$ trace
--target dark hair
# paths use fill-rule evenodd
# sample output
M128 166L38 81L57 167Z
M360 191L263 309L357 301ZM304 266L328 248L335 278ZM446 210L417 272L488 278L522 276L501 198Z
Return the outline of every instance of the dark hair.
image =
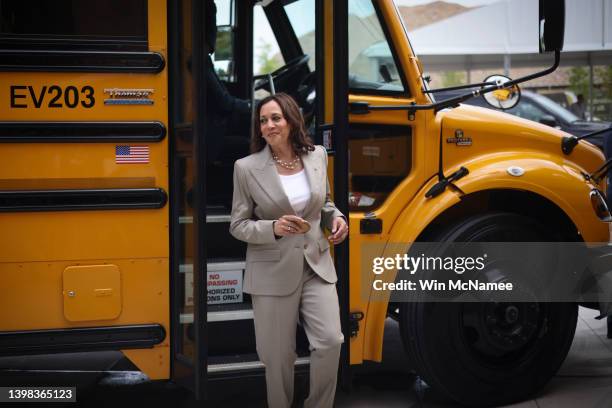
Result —
M262 135L260 127L260 114L262 106L274 100L280 107L283 115L289 126L289 140L296 155L301 155L315 150L313 142L306 132L303 118L299 106L290 95L283 93L276 93L278 94L268 96L260 101L255 109L253 117L253 130L251 138L250 149L251 153L255 153L260 151L266 146L266 142Z

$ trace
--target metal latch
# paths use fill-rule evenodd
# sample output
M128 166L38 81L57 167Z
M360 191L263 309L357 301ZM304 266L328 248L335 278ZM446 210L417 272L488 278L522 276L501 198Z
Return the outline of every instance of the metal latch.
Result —
M355 337L357 334L359 330L359 323L364 317L364 313L359 311L360 312L352 312L349 314L350 330L350 337Z

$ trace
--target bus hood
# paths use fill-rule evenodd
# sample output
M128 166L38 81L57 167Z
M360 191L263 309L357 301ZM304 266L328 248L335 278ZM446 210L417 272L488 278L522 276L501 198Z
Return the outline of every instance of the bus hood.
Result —
M562 138L571 135L561 130L515 116L485 108L462 104L452 109L445 109L439 112L436 118L439 133L442 126L442 142L445 167L449 168L474 159L479 155L514 152L519 155L536 154L561 165L575 165L583 172L592 173L603 164L604 156L600 150L590 143L580 142L571 154L565 155L561 149Z

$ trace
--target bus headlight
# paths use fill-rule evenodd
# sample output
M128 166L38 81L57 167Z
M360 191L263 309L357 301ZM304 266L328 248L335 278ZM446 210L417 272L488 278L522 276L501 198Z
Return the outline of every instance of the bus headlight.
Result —
M596 214L602 221L607 222L612 222L612 215L611 215L605 198L602 192L599 189L593 188L590 193L590 198L591 204Z

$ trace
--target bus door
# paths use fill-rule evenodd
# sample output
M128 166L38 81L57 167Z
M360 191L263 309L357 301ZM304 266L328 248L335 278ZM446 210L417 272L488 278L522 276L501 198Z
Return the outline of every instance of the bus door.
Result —
M205 120L206 89L205 76L208 63L204 32L211 24L207 19L212 9L206 6L205 2L188 0L168 2L169 76L169 115L172 138L170 146L171 220L170 236L171 264L170 274L171 288L170 306L171 324L171 379L194 393L197 400L205 397L207 374L207 332L206 273L207 269L205 239L207 230L206 185L206 136Z
M319 0L252 2L229 0L214 0L216 20L201 15L212 8L183 0L171 13L171 21L182 21L175 31L183 37L171 40L171 76L173 129L175 134L173 152L173 220L175 232L172 236L174 260L173 265L173 379L192 388L201 399L216 388L209 385L214 381L245 376L260 376L263 381L264 367L256 352L252 309L249 295L243 292L246 245L229 235L234 161L249 154L250 116L246 118L237 111L220 114L218 108L198 106L197 100L220 104L211 85L204 82L212 80L237 99L235 105L247 101L253 104L272 92L286 92L295 97L301 107L311 134L317 143L325 145L330 153L330 170L334 167L334 154L339 139L334 140L333 93L333 68L325 55L333 50L324 42L323 27L332 36L331 7ZM301 376L308 372L309 362L308 340L300 326L296 335L297 352L296 373ZM204 22L216 22L216 47L209 61L201 51L207 28ZM214 69L214 79L210 71L201 77L200 69Z
M324 146L329 153L328 174L334 202L339 210L346 215L350 225L348 200L349 176L348 168L349 162L349 140L347 136L349 127L348 102L349 91L348 78L349 33L346 28L349 22L349 0L335 0L331 2L323 0L316 0L318 31L316 37L318 85L317 92L320 101L317 107L316 135L315 142ZM338 277L337 287L339 299L342 330L345 339L342 349L339 368L340 382L343 386L348 387L352 378L350 367L351 357L355 337L359 330L359 322L362 317L361 313L353 311L350 295L352 282L349 275L349 236L344 243L333 248L334 263Z
M369 281L373 275L364 273L369 267L361 265L363 251L382 251L384 244L380 237L385 237L402 208L394 197L401 197L401 202L405 203L421 184L422 176L418 174L415 164L423 158L424 146L417 144L417 134L426 130L417 123L424 123L422 111L409 115L404 111L359 109L363 106L410 104L416 101L411 90L416 86L409 75L411 53L400 18L392 1L350 0L348 4L348 76L350 124L347 132L349 156L348 176L349 206L351 212L350 275L353 280L350 289L351 317L364 320L352 324L358 329L351 344L351 364L359 364L365 359L379 361L381 357L382 331L377 329L386 314L387 302L369 302ZM368 325L368 315L379 316ZM383 313L372 313L380 308L384 308Z

